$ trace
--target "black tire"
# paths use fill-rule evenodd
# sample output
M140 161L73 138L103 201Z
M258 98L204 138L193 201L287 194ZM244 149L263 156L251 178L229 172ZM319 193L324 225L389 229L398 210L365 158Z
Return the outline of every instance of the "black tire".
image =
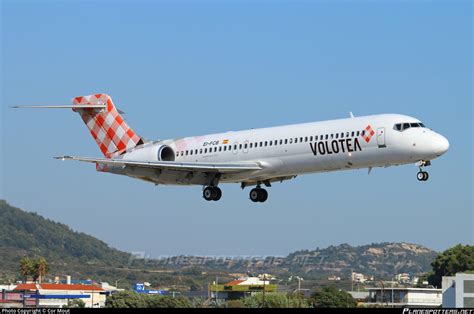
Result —
M423 181L427 181L429 179L429 175L428 172L423 172L424 177L423 180Z
M213 201L217 201L220 200L221 196L222 196L222 192L220 188L218 187L214 187L213 190L214 188L215 195L213 199Z
M259 197L259 202L265 202L268 198L268 192L264 189L258 189L260 190L259 193L260 194Z
M424 181L425 176L424 173L426 172L420 171L417 173L417 177L418 181Z
M210 201L213 200L215 193L212 187L206 187L203 191L203 197L206 201Z
M256 202L260 201L259 200L260 195L259 190L258 188L255 188L250 191L249 196L251 200L251 201Z

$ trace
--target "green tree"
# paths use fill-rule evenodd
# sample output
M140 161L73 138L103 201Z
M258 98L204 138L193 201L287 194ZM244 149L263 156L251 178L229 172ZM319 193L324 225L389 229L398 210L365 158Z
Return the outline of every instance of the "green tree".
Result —
M144 308L148 305L145 299L145 295L130 291L120 291L122 292L115 293L108 297L106 300L105 306L109 308Z
M442 276L450 276L454 275L459 272L465 272L474 271L474 246L459 244L439 254L431 264L432 270L428 275L428 280L430 284L437 287L441 287Z
M314 307L323 308L353 308L357 306L356 300L347 292L343 290L338 289L334 287L325 287L319 290L318 290L312 294L311 299Z
M33 275L34 279L39 281L40 284L41 282L44 277L49 271L49 266L45 258L40 258L36 260L35 260L33 264Z
M33 261L30 259L26 257L23 257L20 261L19 272L21 276L25 279L25 283L27 280L28 276L32 274L33 270Z
M148 295L147 298L146 307L151 308L187 308L191 307L191 303L189 301L187 297L181 296L174 297L170 296Z
M150 295L128 291L123 291L113 294L107 298L106 303L106 307L111 308L188 308L192 306L188 298L181 296L174 297L168 296L154 295Z

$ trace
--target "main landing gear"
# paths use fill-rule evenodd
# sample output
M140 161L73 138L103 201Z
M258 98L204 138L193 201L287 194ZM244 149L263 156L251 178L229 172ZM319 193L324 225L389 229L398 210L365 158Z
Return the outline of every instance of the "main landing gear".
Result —
M252 202L264 202L267 200L268 196L268 192L264 189L258 186L250 191L249 196Z
M424 160L417 162L417 166L419 167L419 172L417 173L417 177L418 181L427 181L429 177L429 176L428 172L424 171L423 168L424 166L428 166L432 164L431 163L430 161L422 161Z
M222 192L220 188L216 186L207 186L203 191L203 198L208 201L217 201L221 198L222 194Z

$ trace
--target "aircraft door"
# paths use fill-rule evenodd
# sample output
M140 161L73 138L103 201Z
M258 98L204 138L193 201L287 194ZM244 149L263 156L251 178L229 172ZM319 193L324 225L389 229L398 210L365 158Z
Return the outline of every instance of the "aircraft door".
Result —
M379 148L383 148L386 147L385 136L385 127L382 127L377 129L377 143Z

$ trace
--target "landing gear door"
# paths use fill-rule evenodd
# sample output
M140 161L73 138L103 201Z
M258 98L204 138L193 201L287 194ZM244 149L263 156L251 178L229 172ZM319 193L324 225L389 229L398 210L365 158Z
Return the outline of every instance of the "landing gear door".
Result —
M377 143L379 148L384 148L386 147L385 136L385 127L382 127L377 129Z

